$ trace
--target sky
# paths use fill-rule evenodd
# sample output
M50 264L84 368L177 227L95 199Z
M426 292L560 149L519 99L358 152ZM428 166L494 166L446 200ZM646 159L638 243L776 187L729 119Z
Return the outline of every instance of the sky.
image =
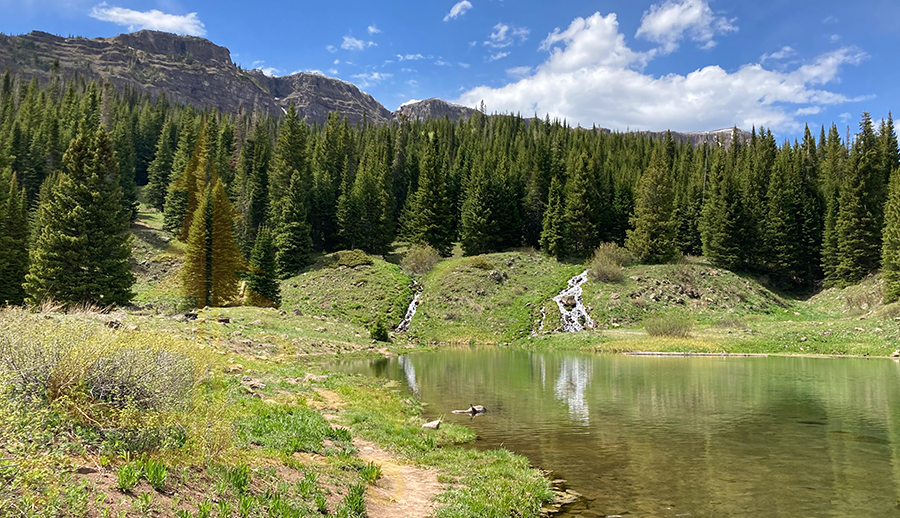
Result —
M835 1L763 0L736 2L721 0L471 0L290 2L213 0L0 0L0 32L17 35L37 30L65 36L106 37L147 28L203 37L230 49L233 61L247 69L257 68L272 76L312 71L354 83L392 111L407 102L435 97L488 111L565 119L570 125L597 126L620 130L652 130L701 131L733 127L767 127L783 139L801 136L806 123L816 132L822 124L856 131L863 111L880 120L896 105L900 73L895 55L900 47L900 2L893 0Z

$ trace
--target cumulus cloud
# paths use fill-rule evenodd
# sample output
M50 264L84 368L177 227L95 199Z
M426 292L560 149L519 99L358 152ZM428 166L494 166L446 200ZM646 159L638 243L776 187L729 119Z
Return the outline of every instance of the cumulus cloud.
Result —
M119 7L109 6L104 2L93 7L89 15L98 20L110 22L127 27L131 31L146 29L163 31L196 36L202 36L206 35L205 27L198 17L196 12L181 16L169 14L157 10L139 11Z
M360 51L373 46L377 46L377 44L371 41L365 41L349 36L344 36L341 48L345 50L349 50Z
M378 34L381 33L381 30L377 28L378 27L374 24L369 26L368 26L367 30L370 35Z
M522 66L518 67L514 67L506 70L507 75L516 78L522 78L527 76L532 72L532 67L528 66Z
M471 3L467 0L461 0L453 6L447 15L442 19L446 22L452 19L455 19L465 14L469 10L473 7Z
M809 111L816 107L840 104L855 100L817 86L838 81L842 68L859 63L868 57L859 49L848 47L823 54L789 70L775 71L766 69L762 64L747 64L729 72L718 66L708 66L684 75L670 74L659 76L644 73L643 68L655 54L636 52L629 48L620 32L616 15L596 13L588 18L578 18L564 31L557 29L548 35L540 47L550 54L545 61L522 78L502 87L480 86L462 93L456 103L474 107L483 101L497 111L546 114L567 119L570 123L588 126L594 123L615 129L684 130L706 130L737 125L741 127L765 126L777 131L797 131L803 128L798 120L798 110Z
M530 33L529 28L510 26L503 23L497 23L493 28L488 40L484 42L484 45L494 48L504 48L512 45L517 42L521 43L525 41Z
M681 40L686 36L698 44L701 48L708 49L716 46L715 36L739 30L734 24L735 19L729 19L716 15L709 6L706 0L667 0L663 3L651 6L650 10L644 13L636 35L660 44L662 53L671 53L677 49Z
M780 60L785 59L792 56L796 54L796 51L792 47L788 46L784 46L778 51L768 54L764 54L760 57L760 61L763 63L768 60Z

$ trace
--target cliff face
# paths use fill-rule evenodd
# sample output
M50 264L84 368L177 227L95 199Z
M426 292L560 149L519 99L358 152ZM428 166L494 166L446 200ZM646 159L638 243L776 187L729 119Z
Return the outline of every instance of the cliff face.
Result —
M71 76L77 74L84 77L109 81L119 88L128 87L157 96L163 92L171 100L200 108L213 107L226 112L257 110L276 116L283 115L292 101L300 114L313 123L324 123L331 111L341 112L353 125L365 120L380 125L403 117L409 120L447 118L453 121L470 117L475 110L438 99L430 99L405 105L395 112L391 112L373 98L350 83L316 74L302 73L284 77L270 77L257 70L245 71L233 63L228 49L201 38L145 30L109 38L65 38L38 31L19 36L0 35L0 72L6 69L28 78L33 76L46 83L53 75ZM708 132L672 133L676 140L730 146L732 138L732 129ZM665 132L641 132L653 138L665 137ZM747 140L748 132L739 132Z

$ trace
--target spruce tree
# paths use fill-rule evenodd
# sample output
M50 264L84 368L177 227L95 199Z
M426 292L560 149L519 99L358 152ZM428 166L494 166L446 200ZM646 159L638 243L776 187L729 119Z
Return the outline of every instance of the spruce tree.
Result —
M714 263L725 268L734 270L744 266L743 239L743 206L739 191L733 179L726 174L726 157L720 153L713 161L709 179L709 184L701 215L700 226L703 252L705 257Z
M428 244L437 250L442 256L447 257L451 254L454 236L453 219L450 210L450 201L447 196L446 177L444 166L440 158L437 138L431 134L421 161L419 183L406 217L406 229L410 241L417 244Z
M25 190L21 188L14 173L7 168L0 176L0 304L21 304L25 298L25 293L23 285L28 268L28 250L27 199Z
M148 168L148 183L145 190L148 204L160 211L164 210L166 195L169 187L170 175L172 171L174 154L174 126L171 121L167 120L164 125L158 138L154 157Z
M549 198L546 210L544 213L542 224L542 231L540 237L540 247L546 253L554 257L562 257L566 255L565 240L566 231L565 227L564 210L565 206L564 193L564 187L555 175L551 181L549 191Z
M675 244L675 229L673 217L674 203L674 188L670 172L661 156L656 155L648 170L644 174L639 181L634 213L631 219L632 230L628 230L625 245L639 262L652 263L660 263L668 261L674 257L677 251Z
M884 283L884 303L896 302L900 297L900 168L894 170L891 176L888 199L885 208L885 224L883 233L882 254L882 267Z
M281 303L280 285L276 277L275 266L275 256L272 235L267 227L262 227L257 234L250 260L250 270L247 276L247 287L250 291L249 299L253 305L278 307Z
M83 129L69 147L63 160L67 170L53 189L50 199L40 207L40 220L41 232L30 255L31 262L25 286L29 302L35 304L48 299L68 305L90 303L108 306L127 304L132 298L131 288L134 282L129 263L131 238L128 232L129 219L121 210L122 193L118 173L118 165L109 134L101 127L85 124Z
M477 255L486 253L494 250L497 242L497 229L494 224L492 208L489 178L485 169L484 160L480 160L476 165L468 181L462 206L460 235L461 245L465 255Z
M285 278L295 275L303 268L309 264L309 257L312 250L311 228L307 221L307 210L303 201L306 195L304 187L306 182L299 172L295 171L291 179L288 195L280 206L281 214L278 219L279 224L275 229L274 236L276 271L280 277Z
M564 216L565 226L566 251L576 257L587 257L599 244L599 232L595 223L599 207L596 184L589 170L586 152L583 152L573 158L569 167L569 177L566 183Z

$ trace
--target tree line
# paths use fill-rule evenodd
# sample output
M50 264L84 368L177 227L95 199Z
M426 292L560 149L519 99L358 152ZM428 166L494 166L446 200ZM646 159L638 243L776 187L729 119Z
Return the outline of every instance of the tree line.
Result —
M354 126L335 112L322 125L309 125L291 107L280 119L248 110L225 114L171 103L167 99L74 78L52 78L46 85L5 74L0 93L0 299L15 304L52 299L73 303L125 304L131 299L128 225L137 215L138 197L163 214L165 227L187 245L181 276L186 293L200 305L220 305L232 300L240 275L263 301L277 302L277 281L301 272L314 252L356 249L383 255L397 239L431 246L446 257L457 241L468 256L528 245L560 258L584 258L606 241L625 245L640 262L666 262L680 255L702 255L721 267L766 275L787 288L801 289L852 284L880 269L884 271L888 300L900 296L900 155L891 117L877 122L864 113L857 134L843 138L836 126L821 128L817 137L807 128L802 139L777 143L772 131L756 127L747 138L735 128L731 144L677 142L669 133L663 138L569 127L564 121L475 112L465 120L405 120L379 126L364 121Z

